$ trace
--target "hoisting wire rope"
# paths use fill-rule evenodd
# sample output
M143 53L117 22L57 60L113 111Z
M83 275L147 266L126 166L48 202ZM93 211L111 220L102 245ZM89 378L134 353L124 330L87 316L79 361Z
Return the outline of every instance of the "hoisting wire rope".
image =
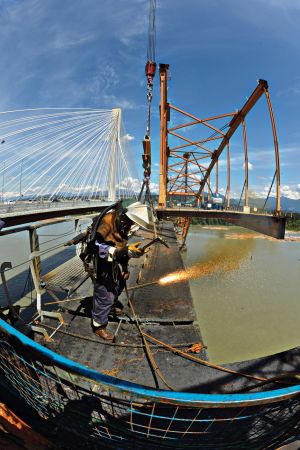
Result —
M147 50L147 60L145 68L145 74L147 78L147 118L146 131L143 143L143 157L142 155L144 174L143 181L140 192L138 197L138 201L141 201L144 190L145 189L144 203L147 200L152 212L153 217L155 220L156 215L151 196L150 187L151 163L151 103L153 95L153 81L156 71L155 53L156 35L156 0L150 0L149 11L148 43ZM157 236L156 224L154 219L154 235Z
M147 119L146 136L150 136L150 130L151 108L151 104L153 92L153 79L155 75L156 70L155 55L156 33L156 0L150 0L149 19L148 38L147 57L147 61L145 69L145 73L147 77L147 92L148 108Z

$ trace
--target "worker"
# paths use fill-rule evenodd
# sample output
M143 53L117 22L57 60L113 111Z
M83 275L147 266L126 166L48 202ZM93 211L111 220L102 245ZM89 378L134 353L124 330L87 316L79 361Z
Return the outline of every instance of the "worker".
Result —
M95 276L92 315L92 327L96 335L107 341L113 341L113 336L107 329L108 317L114 305L117 313L118 297L124 288L126 280L129 276L128 269L128 262L130 258L138 258L143 255L143 250L139 247L141 243L139 242L129 245L128 238L132 232L136 230L141 226L151 227L148 207L138 202L124 209L118 207L113 210L106 213L97 226L95 237Z

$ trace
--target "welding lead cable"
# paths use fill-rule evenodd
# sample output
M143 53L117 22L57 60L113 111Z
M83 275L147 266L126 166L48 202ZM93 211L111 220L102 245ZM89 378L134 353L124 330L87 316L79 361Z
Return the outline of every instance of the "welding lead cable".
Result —
M145 351L152 366L153 371L154 369L154 374L157 374L159 377L163 382L170 390L174 391L173 387L170 386L161 372L157 364L149 347L149 345L146 339L145 338L145 333L142 331L140 323L135 311L128 292L127 286L125 280L125 288L126 296L136 324L142 338L142 339L144 346ZM157 386L155 387L159 388L159 386L157 380L155 380Z
M106 341L100 341L99 339L93 338L83 335L77 334L79 333L68 332L64 330L48 325L43 322L42 325L43 327L52 331L56 331L59 333L79 339L97 343L106 346L122 347L129 348L145 348L144 344L140 344L122 343L124 342L119 343ZM192 343L177 343L179 344L172 344L177 347L182 347L186 348L192 345ZM159 348L163 348L165 347L155 344L148 344L148 347L156 349ZM65 324L65 326L70 326L70 324ZM44 305L51 304L49 303L45 303Z
M231 392L234 393L241 393L256 389L272 383L277 384L281 384L285 385L292 386L296 384L299 384L300 378L300 372L295 372L297 373L283 373L273 377L269 378L264 381L253 384L255 385L248 386L239 390L233 391ZM293 378L295 380L294 383L289 382L284 380L287 379L291 379Z
M173 351L186 358L215 369L226 372L231 374L240 376L260 381L267 381L267 378L254 376L252 375L246 374L227 368L217 365L211 363L202 359L186 353L168 344L163 342L148 334L144 332L142 332L144 336L150 340L158 343L158 344L163 346L171 351Z

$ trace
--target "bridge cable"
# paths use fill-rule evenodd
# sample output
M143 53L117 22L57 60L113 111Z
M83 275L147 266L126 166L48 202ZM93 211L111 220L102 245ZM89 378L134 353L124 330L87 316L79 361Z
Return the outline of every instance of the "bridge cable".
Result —
M240 196L239 202L237 208L238 211L240 206L240 205L243 194L245 188L246 180L244 180L243 188Z
M124 129L119 130L115 118L114 110L62 109L41 108L41 109L0 112L0 135L2 139L0 149L0 173L2 180L2 202L12 199L16 200L48 198L52 200L56 198L63 199L96 199L100 197L105 197L109 171L107 160L110 154L111 144L118 135L118 146L116 152L116 177L117 195L124 197L135 196L135 191L133 182L137 175L128 164L134 162L128 151L130 136L125 134Z
M274 174L273 179L268 192L266 199L263 206L262 211L263 212L267 203L272 189L275 179L277 173L277 169L276 169Z

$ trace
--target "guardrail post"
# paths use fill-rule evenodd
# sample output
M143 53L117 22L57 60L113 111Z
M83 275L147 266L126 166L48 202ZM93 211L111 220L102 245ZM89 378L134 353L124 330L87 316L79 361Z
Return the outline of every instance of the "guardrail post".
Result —
M12 265L11 262L3 262L0 267L1 275L2 282L5 295L6 296L9 308L11 308L13 307L13 303L9 292L5 275L5 270L10 269L12 269Z

